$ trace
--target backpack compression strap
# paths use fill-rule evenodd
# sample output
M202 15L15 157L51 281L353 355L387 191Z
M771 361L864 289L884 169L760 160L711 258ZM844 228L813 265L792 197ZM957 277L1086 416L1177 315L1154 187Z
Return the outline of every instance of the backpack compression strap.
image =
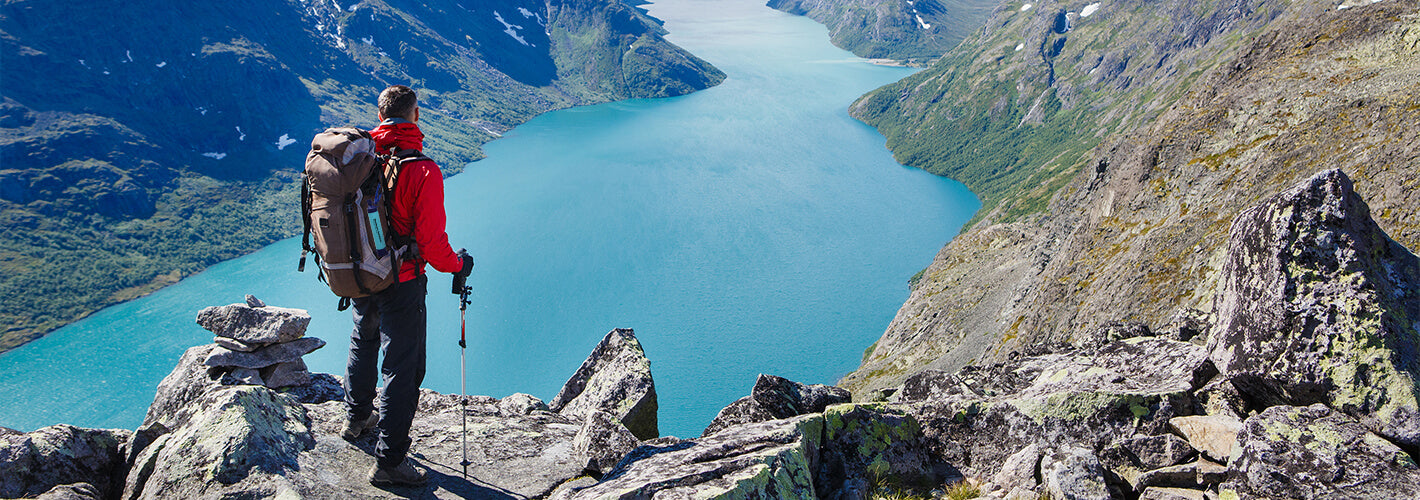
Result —
M305 265L307 254L313 250L310 244L311 224L310 220L312 203L312 196L309 178L303 174L302 179L301 199L303 226L302 250L298 267L298 272L303 272Z

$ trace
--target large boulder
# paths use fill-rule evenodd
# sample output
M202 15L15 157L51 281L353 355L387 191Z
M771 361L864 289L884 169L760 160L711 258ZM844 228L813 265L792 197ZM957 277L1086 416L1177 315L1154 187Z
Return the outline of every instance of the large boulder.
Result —
M936 461L929 452L919 425L913 417L901 409L881 404L852 405L846 404L829 407L824 412L823 435L818 465L813 474L816 491L825 496L835 493L845 485L859 484L876 486L880 480L892 485L924 491L960 476L956 470Z
M1227 463L1237 448L1237 435L1243 422L1231 416L1211 415L1209 416L1187 416L1172 418L1169 423L1172 429L1188 441L1189 445L1210 459L1222 463Z
M1139 337L1111 343L1091 352L1060 353L1020 358L1000 365L967 368L947 382L936 385L947 389L920 391L930 399L898 403L919 421L937 460L955 465L973 476L990 477L1000 470L1008 457L1036 443L1100 450L1119 440L1140 434L1155 435L1168 433L1167 422L1173 417L1192 413L1192 393L1215 373L1202 346L1159 338Z
M1387 236L1372 219L1368 207L1354 191L1350 179L1338 170L1326 170L1239 215L1233 222L1215 301L1216 322L1208 342L1209 354L1221 372L1259 408L1280 404L1304 406L1320 402L1365 421L1375 432L1413 447L1420 446L1420 407L1417 402L1420 363L1420 259Z
M289 471L298 469L297 458L300 453L313 447L315 442L310 429L310 421L303 406L295 400L259 386L230 386L209 391L180 411L181 415L175 421L183 423L154 441L138 454L125 486L122 498L190 498L264 494L269 493L265 487L269 481L285 485L279 478ZM243 481L253 475L262 476L258 482ZM271 491L295 491L288 486Z
M788 419L744 424L700 439L662 446L644 445L636 449L600 482L585 488L559 489L553 500L616 498L752 498L817 499L813 471L817 468L824 421L821 414Z
M549 404L552 411L582 421L594 411L599 410L615 415L634 435L643 440L659 437L656 394L648 360L632 329L615 329L607 334Z
M708 435L733 425L779 419L814 413L821 413L830 405L849 403L852 395L842 388L822 385L806 385L776 376L760 374L749 396L740 399L720 411L701 435Z
M1241 449L1229 466L1229 481L1219 487L1225 493L1231 491L1245 498L1271 499L1318 498L1380 499L1420 498L1420 468L1402 449L1371 432L1355 419L1319 404L1306 407L1280 406L1272 407L1245 421L1239 434Z
M170 429L180 426L183 422L178 421L180 415L188 415L181 411L212 388L221 386L220 374L203 363L213 352L221 348L215 344L204 344L188 348L178 362L175 368L158 385L154 398L147 411L142 427L146 427L154 423L159 423Z
M304 335L311 318L306 310L267 306L253 307L246 303L208 307L200 310L195 320L199 325L219 336L232 339L247 344L268 344L288 342L298 339Z
M117 430L86 429L61 424L43 428L29 433L0 433L0 498L31 497L58 489L54 494L69 490L75 494L92 489L96 498L106 498L121 489L125 468L124 449L132 436L131 431ZM87 487L75 484L87 482ZM74 485L70 488L61 488L65 485Z
M578 462L585 463L584 471L596 477L601 477L605 472L610 470L624 457L640 444L635 436L610 414L600 411L594 411L587 419L573 440L573 449Z

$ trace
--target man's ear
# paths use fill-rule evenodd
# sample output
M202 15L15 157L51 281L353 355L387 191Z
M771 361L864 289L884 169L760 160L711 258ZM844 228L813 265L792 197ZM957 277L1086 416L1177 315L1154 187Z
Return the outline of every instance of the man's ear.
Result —
M413 119L411 121L416 123L419 121L420 109L417 105L414 109L413 115Z

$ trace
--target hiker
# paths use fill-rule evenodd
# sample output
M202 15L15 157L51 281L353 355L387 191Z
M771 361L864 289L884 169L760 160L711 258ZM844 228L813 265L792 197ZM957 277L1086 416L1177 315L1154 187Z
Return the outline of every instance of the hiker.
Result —
M442 176L439 167L428 158L404 163L392 195L391 226L396 233L412 237L417 245L417 256L402 263L398 273L398 282L373 295L352 299L354 326L344 384L349 419L342 434L347 439L355 439L368 429L378 426L377 463L370 473L369 482L377 486L417 486L427 482L426 473L416 468L407 456L411 442L409 431L418 404L419 388L426 372L426 262L438 271L455 274L457 280L468 277L474 262L466 253L454 253L445 230L446 221ZM422 151L424 137L418 126L420 112L415 91L400 84L387 87L378 97L379 126L371 131L378 153L400 156ZM375 412L377 360L382 350L384 358L379 371L383 376L385 389L380 399L379 412Z

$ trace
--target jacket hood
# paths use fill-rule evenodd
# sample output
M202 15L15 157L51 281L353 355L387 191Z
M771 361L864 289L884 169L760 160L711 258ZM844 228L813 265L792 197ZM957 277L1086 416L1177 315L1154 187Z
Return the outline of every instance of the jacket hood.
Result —
M418 150L422 151L424 135L416 124L403 119L393 118L384 121L370 133L375 139L378 153L389 154L393 148Z

